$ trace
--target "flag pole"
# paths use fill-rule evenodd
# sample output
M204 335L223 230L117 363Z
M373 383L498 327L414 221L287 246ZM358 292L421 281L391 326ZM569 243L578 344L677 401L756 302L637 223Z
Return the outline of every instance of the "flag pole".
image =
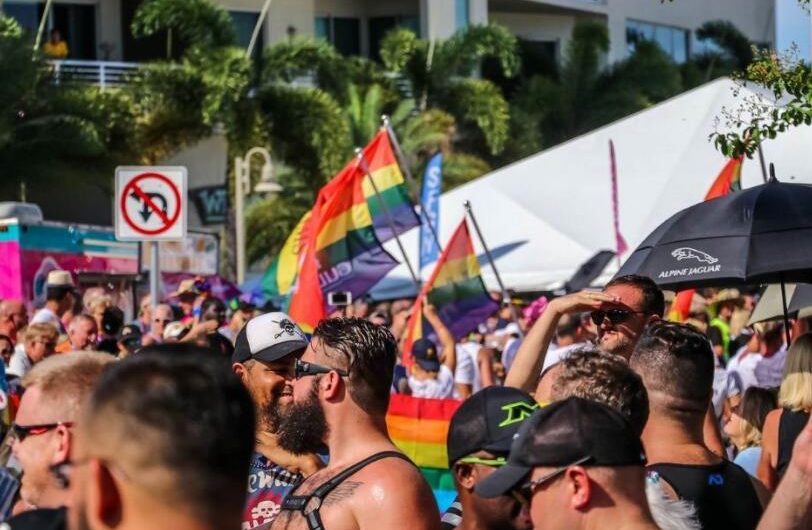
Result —
M381 115L382 125L386 130L395 152L400 167L407 179L412 195L417 197L416 202L420 208L420 217L426 221L438 249L442 249L443 247L439 239L437 230L423 205L420 191L408 165L405 158L395 132L391 125L389 115Z
M489 263L502 294L503 299L503 303L508 303L512 313L513 317L517 324L519 323L519 314L512 302L501 278L490 250L485 241L473 211L470 201L466 200L463 204L471 220L479 240L485 251ZM519 333L520 337L525 336L520 328Z
M390 229L392 232L411 276L419 294L421 286L420 282L414 270L398 234L391 214L382 197L369 169L369 166L362 149L356 147L355 151L359 166L365 173L369 180L377 198L379 205L383 211Z

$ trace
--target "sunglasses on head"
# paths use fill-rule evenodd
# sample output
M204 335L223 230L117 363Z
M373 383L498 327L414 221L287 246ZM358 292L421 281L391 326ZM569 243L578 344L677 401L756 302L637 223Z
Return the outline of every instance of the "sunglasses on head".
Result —
M617 325L629 319L632 314L645 314L645 312L639 311L634 311L626 309L618 309L598 310L590 312L591 321L597 326L600 326L607 317L612 325Z
M343 377L348 376L348 372L342 369L324 366L313 363L304 362L299 359L296 359L294 367L294 378L298 379L305 376L312 376L322 374L327 374L334 371Z
M71 422L56 422L58 423L45 424L41 424L25 426L14 423L11 424L11 429L18 441L22 442L26 437L40 435L62 426L68 427L72 427L73 423Z

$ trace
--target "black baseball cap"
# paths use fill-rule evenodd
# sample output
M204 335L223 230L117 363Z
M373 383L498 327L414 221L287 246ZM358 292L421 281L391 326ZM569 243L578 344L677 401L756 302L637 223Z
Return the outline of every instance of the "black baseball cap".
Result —
M309 343L304 333L287 314L280 312L274 312L261 315L249 320L237 335L232 356L232 363L244 362L251 359L255 359L269 362L278 360L292 353L305 349Z
M129 324L122 327L118 334L117 339L129 347L141 344L142 334L140 329L137 325Z
M627 421L619 412L603 404L580 398L573 397L552 404L535 412L520 428L510 450L508 463L476 485L475 492L482 497L496 497L507 493L519 485L522 480L527 477L535 466L560 467L571 465L588 457L582 465L612 467L637 465L641 466L645 464L643 448L639 438Z
M527 393L518 389L507 387L491 386L477 392L461 404L451 419L447 439L447 448L449 467L462 458L478 451L487 451L498 456L506 456L521 425L538 407L536 401Z
M440 364L436 345L430 339L422 338L414 342L412 346L412 356L419 366L425 370L435 372L440 370Z

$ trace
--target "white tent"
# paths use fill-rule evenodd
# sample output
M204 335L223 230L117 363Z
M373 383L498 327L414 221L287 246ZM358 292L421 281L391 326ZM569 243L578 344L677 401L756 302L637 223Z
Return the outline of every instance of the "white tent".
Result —
M506 287L522 291L555 289L561 286L580 265L601 249L615 249L612 224L609 152L609 139L615 144L618 177L620 230L632 250L660 223L684 207L700 202L727 160L708 139L717 127L724 127L723 109L734 110L742 105L745 97L757 94L751 87L742 88L729 79L720 79L493 172L442 195L440 211L440 240L443 245L464 216L463 201L470 201L488 246L497 254L496 264ZM812 172L807 159L812 142L812 127L800 127L763 144L766 163L774 162L779 180L812 183ZM414 289L405 265L401 264L372 291L376 297L398 296ZM743 188L763 183L758 157L744 162L742 174ZM418 229L414 229L401 237L412 264L417 267ZM496 288L494 274L484 258L480 260L487 287ZM396 260L404 261L395 241L385 244ZM599 280L606 281L618 268L614 260ZM483 252L479 241L474 241L478 253ZM432 267L422 273L426 279Z

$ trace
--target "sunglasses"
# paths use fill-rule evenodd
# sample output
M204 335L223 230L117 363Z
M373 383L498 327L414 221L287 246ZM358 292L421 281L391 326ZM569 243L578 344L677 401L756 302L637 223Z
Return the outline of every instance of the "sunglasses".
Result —
M479 464L491 467L496 467L496 468L504 466L507 462L505 457L498 457L493 459L489 459L472 456L464 457L457 461L461 463L475 464Z
M564 466L560 467L549 473L535 480L528 481L517 488L519 494L528 504L536 489L537 489L544 484L558 477L571 467L588 463L593 458L590 456L586 456Z
M324 366L312 363L304 362L298 359L296 359L294 367L294 378L298 379L305 376L312 376L322 374L327 374L331 372L335 372L344 377L348 376L348 372L342 369Z
M157 323L167 324L169 323L173 321L169 319L154 319L154 322Z
M608 310L597 310L590 313L590 317L592 321L596 326L600 326L607 317L612 325L617 325L629 319L632 314L646 314L642 311L635 311L624 309L610 309Z
M56 422L58 423L31 425L25 426L14 423L12 423L11 428L17 440L21 442L29 436L41 435L46 433L61 426L68 427L72 427L74 422Z
M0 354L6 355L10 355L14 353L14 348L6 348L2 350L0 350Z

